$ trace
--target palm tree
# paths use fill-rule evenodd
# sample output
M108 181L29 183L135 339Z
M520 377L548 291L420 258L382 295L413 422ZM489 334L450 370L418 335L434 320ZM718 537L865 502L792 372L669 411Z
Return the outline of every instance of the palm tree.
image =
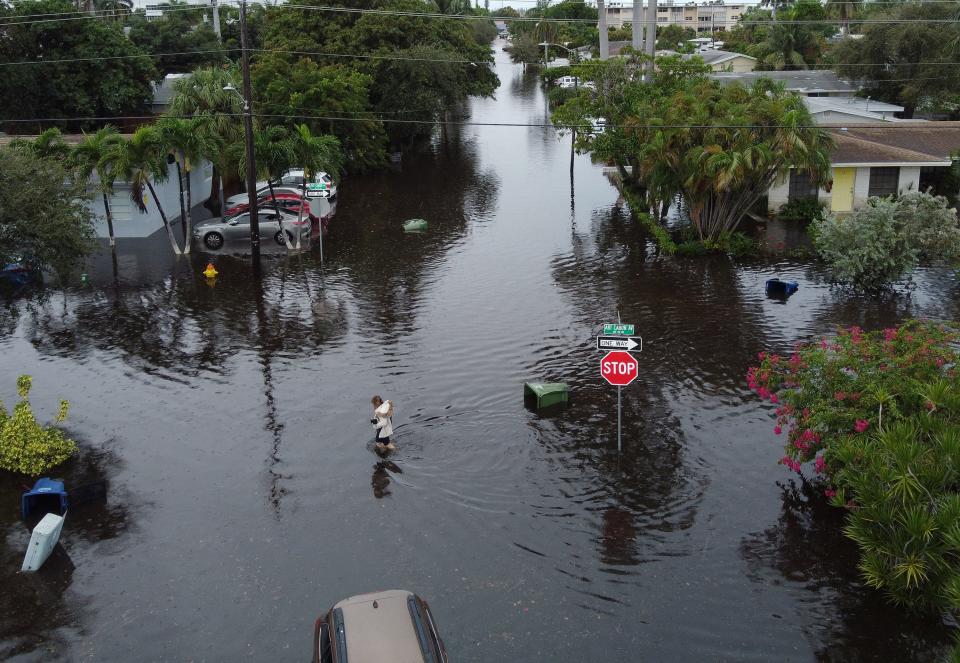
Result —
M274 180L280 179L286 171L294 166L293 145L286 129L280 126L270 126L265 128L255 128L253 137L254 147L254 156L257 169L256 176L262 176L267 180L270 193L281 229L280 233L288 249L292 249L287 232L283 228L279 205L274 193ZM247 162L245 149L243 144L235 144L231 146L237 162L240 175L245 178L247 171Z
M240 78L236 68L226 69L212 67L197 69L189 76L175 83L169 109L171 115L185 117L201 117L206 120L201 129L215 149L203 156L214 164L214 168L209 203L211 209L219 215L223 213L224 197L224 180L227 174L235 172L236 160L236 151L222 148L242 141L242 125L236 118L242 111L243 100L234 92L223 88L230 86L239 88Z
M123 149L125 141L113 126L107 125L93 134L85 134L83 139L74 149L71 155L71 162L74 169L81 177L88 180L95 171L99 182L97 188L101 194L108 228L109 242L111 249L115 248L115 235L110 201L117 173L117 158L119 150Z
M801 26L780 23L772 27L767 41L765 45L769 52L763 59L763 62L777 70L807 69L808 67L802 52L809 39L809 33Z
M205 130L205 125L209 122L209 118L201 117L190 119L163 118L157 122L156 126L164 143L174 154L177 170L181 209L181 224L184 237L184 254L189 254L191 248L190 239L192 228L192 191L190 177L192 165L221 151L221 145L219 137ZM186 199L184 203L184 193L186 193Z
M832 2L828 3L826 7L828 15L836 15L840 20L840 33L846 35L849 31L849 20L855 16L861 7L863 0L835 0Z
M147 206L143 189L148 189L158 209L174 253L178 256L182 253L163 208L154 188L153 181L162 182L168 178L167 149L159 130L152 126L143 126L136 131L122 147L118 147L115 154L110 157L114 159L116 173L128 181L131 187L131 199L141 212L146 212Z
M298 166L304 168L304 176L302 186L302 198L306 200L307 179L316 171L325 171L336 179L339 174L342 163L342 156L339 142L335 137L326 135L314 136L306 124L301 124L296 126L295 130L290 137L293 160ZM298 228L303 216L303 205L301 205L298 217ZM300 234L297 232L296 248L300 249ZM320 229L321 239L321 262L322 260L322 225Z
M42 158L48 158L63 162L69 158L71 149L66 143L60 130L56 128L50 128L43 132L29 144L30 149L38 156Z
M432 3L438 12L442 14L452 15L471 14L471 9L469 0L433 0Z

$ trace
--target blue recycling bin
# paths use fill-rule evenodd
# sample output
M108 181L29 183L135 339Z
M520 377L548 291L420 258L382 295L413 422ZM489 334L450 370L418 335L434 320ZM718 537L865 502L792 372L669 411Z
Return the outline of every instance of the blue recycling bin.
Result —
M37 480L32 489L22 494L21 503L22 516L25 521L32 516L36 517L51 513L62 516L67 511L69 504L68 494L62 481L49 478L42 478Z
M765 289L767 294L774 295L782 295L789 296L795 293L798 289L798 283L794 281L789 282L774 278L767 280Z

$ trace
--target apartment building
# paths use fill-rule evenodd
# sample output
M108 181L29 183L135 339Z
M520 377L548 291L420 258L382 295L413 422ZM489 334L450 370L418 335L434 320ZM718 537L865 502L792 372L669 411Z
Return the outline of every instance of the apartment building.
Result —
M676 25L693 29L699 33L708 33L732 30L749 6L745 4L717 4L675 3L671 0L658 2L657 11L657 27ZM615 28L629 27L633 21L633 2L629 0L610 0L606 5L607 22L608 27ZM645 3L641 10L642 21L646 24L648 8Z

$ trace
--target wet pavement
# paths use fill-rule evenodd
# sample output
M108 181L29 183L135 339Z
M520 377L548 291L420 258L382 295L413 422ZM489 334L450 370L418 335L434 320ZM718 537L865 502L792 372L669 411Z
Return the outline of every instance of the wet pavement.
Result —
M17 373L33 374L35 409L52 418L59 397L72 401L68 429L83 445L82 455L58 472L72 485L105 477L112 487L108 505L90 505L69 514L60 551L35 577L16 573L29 534L17 519L22 479L0 476L0 658L27 661L232 660L307 661L314 618L341 597L377 589L407 588L429 600L453 661L659 660L930 661L951 637L936 620L909 619L857 582L854 551L838 532L841 521L775 463L782 454L769 412L751 398L742 378L759 350L783 349L847 323L874 329L911 316L958 317L958 283L951 272L923 271L911 295L862 300L831 289L820 268L799 262L664 259L634 222L599 167L578 155L571 182L569 140L544 127L459 126L424 155L406 157L398 169L345 181L320 270L318 254L266 256L262 283L253 279L243 257L215 256L220 274L212 284L200 275L208 256L173 259L164 238L123 242L115 281L108 260L91 270L91 283L12 300L0 312L0 398L12 404ZM600 380L594 338L601 323L615 321L617 312L645 338L638 381L624 390L624 451L616 454L616 391ZM547 110L535 76L509 63L497 46L498 97L471 103L471 121L544 123ZM523 407L522 383L529 380L566 381L574 392L570 408L544 417ZM373 453L368 401L375 392L396 401L396 451L386 460ZM765 298L762 283L774 275L801 282L800 292L785 302ZM430 221L426 235L404 235L399 223L414 216Z

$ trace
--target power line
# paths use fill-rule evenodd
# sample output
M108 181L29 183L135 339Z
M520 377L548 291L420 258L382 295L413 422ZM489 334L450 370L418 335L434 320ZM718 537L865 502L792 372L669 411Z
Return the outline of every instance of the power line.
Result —
M337 53L333 52L301 51L278 49L249 49L251 53L358 59L463 64L482 66L490 66L491 61L451 58L424 58L390 55ZM27 60L11 62L0 62L0 67L45 64L55 64L149 58L158 58L240 52L239 46L232 48L210 49L174 52L133 54L127 55L72 58ZM928 61L922 62L858 63L811 64L807 69L790 70L795 73L828 70L838 67L888 67L911 66L958 66L960 62ZM598 66L605 66L617 61L589 59L570 63L569 67ZM681 68L687 64L660 62L657 67L666 68ZM523 62L515 64L539 65L541 62ZM698 57L700 53L692 53L691 56ZM759 73L773 73L760 71Z
M283 4L270 6L269 10L295 9L333 13L366 14L418 18L429 18L450 20L524 22L541 22L546 18L553 23L585 24L596 25L597 21L593 19L538 17L523 16L519 17L459 14L444 14L433 12L414 12L406 11L306 5ZM860 25L877 24L887 24L956 23L956 19L841 19L829 19L786 20L776 21L771 20L739 21L735 25L832 25L841 22ZM134 15L124 9L120 10L100 10L103 13L25 21L20 19L30 16L49 16L45 14L0 17L0 26L27 25L51 22L95 19ZM202 6L171 7L154 10L163 13L179 11L190 11L203 12L208 8ZM959 4L953 0L923 0L928 2ZM905 4L891 1L890 4ZM844 0L837 0L838 5Z
M684 129L753 129L760 130L783 129L821 129L825 131L842 131L844 127L831 125L827 126L818 124L796 125L687 124L639 125L613 125L607 124L606 128L628 128L637 130ZM488 122L445 120L426 120L392 119L380 118L383 123L404 124L496 127L534 128L551 128L563 130L575 128L593 129L591 124L565 125L558 125L550 123L500 122ZM7 123L38 123L125 120L153 120L161 118L184 119L195 119L200 116L165 114L161 116L148 115L132 116L100 116L65 118L41 118L2 120L0 124ZM919 122L914 124L889 122L880 124L863 124L849 125L850 131L858 131L864 129L887 130L929 130L943 123ZM262 118L341 121L367 121L371 119L331 115L284 114L270 113L253 113L254 116ZM241 118L243 113L216 112L203 117L219 116Z
M0 16L0 27L19 25L30 25L44 23L119 17L138 16L124 9L111 9L109 10L98 10L92 13L82 12L59 13L49 14L17 15ZM191 11L204 12L207 7L200 5L180 8L176 7L167 8L158 11L167 12ZM82 14L75 16L68 16L61 18L52 18L33 20L19 20L24 18L31 17L58 16L64 14Z
M227 49L216 49L149 54L147 53L127 55L90 57L84 58L69 58L50 60L32 60L12 62L0 62L0 67L20 65L49 64L71 63L146 58L155 58L170 57L188 55L199 55L217 53L227 53L241 50L238 48L229 48Z

